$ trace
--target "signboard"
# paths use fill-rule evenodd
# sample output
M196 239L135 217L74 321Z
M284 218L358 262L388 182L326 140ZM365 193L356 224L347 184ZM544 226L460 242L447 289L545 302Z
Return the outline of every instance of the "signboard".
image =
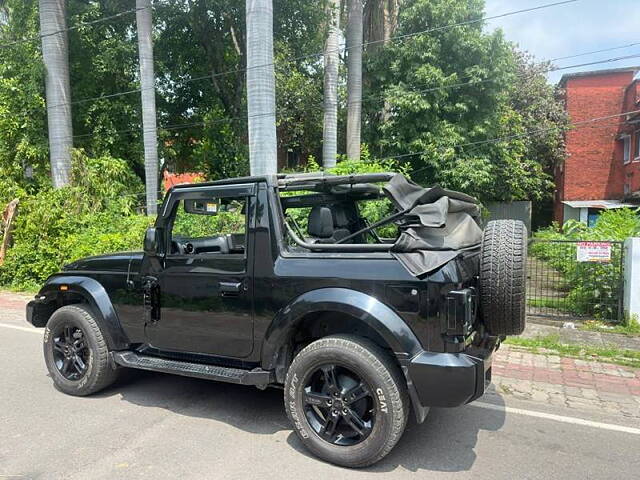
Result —
M596 262L607 263L611 261L611 243L605 242L579 242L577 245L577 262Z

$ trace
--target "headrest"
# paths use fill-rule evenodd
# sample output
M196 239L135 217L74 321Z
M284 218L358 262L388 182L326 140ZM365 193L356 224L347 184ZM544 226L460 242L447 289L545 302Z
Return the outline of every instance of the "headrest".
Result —
M327 207L321 206L314 206L311 210L308 220L308 225L307 229L309 234L313 237L322 238L330 238L333 234L334 229L333 224L333 218L331 210Z

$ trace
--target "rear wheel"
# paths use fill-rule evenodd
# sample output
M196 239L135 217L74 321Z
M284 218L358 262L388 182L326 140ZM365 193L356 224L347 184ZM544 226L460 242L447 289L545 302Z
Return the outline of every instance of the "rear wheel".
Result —
M387 354L374 344L366 340L350 336L331 336L316 341L309 345L296 356L287 374L285 389L285 408L301 441L317 456L329 462L348 467L363 467L373 464L388 454L400 438L405 428L408 414L408 401L405 384L399 368Z
M527 230L523 222L514 220L498 220L489 222L484 231L482 245L480 280L480 302L483 321L489 332L494 335L519 335L524 331L525 325L527 237Z
M109 363L107 344L93 314L86 307L79 305L69 305L60 308L52 315L46 325L43 345L45 361L51 377L58 388L65 393L78 396L89 395L105 388L116 380L117 369Z

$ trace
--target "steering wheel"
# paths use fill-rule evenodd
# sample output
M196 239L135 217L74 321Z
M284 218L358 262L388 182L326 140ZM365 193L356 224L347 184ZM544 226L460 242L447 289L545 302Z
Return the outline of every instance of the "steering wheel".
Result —
M190 252L187 252L187 245L189 244L182 244L181 242L174 240L172 240L172 251L177 251L178 254L183 255ZM191 247L193 248L192 244Z

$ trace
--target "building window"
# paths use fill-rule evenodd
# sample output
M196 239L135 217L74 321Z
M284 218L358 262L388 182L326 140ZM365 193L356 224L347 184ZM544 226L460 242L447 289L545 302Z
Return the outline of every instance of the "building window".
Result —
M634 141L635 151L634 160L636 161L640 161L640 130L639 130L635 132L635 143Z
M623 143L623 160L625 164L629 163L631 159L631 140L629 135L627 135L620 138Z
M624 186L624 195L625 197L630 194L630 185L627 183L625 183Z

